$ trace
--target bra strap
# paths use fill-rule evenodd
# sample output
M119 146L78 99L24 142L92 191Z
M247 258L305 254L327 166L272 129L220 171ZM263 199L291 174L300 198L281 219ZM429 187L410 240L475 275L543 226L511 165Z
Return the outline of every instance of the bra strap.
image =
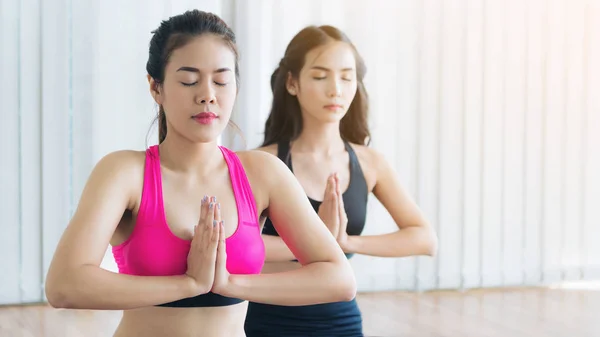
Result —
M244 169L240 160L236 153L220 145L220 148L227 163L231 179L233 191L235 196L239 216L242 217L240 220L251 223L256 223L258 226L258 218L255 199L248 179Z

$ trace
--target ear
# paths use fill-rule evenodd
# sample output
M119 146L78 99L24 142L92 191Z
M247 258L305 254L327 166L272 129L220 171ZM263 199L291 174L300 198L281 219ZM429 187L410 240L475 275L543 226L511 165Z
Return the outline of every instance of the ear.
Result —
M152 96L157 104L162 104L163 98L162 100L162 95L159 89L160 87L157 81L148 74L147 77L148 82L150 87L150 92Z
M286 88L289 94L293 96L296 96L298 92L298 81L295 79L293 77L290 71L288 74L286 81Z

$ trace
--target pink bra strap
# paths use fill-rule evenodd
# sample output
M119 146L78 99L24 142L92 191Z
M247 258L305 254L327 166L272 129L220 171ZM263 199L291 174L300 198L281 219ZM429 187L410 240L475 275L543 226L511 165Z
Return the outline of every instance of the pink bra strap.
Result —
M232 151L220 145L221 150L229 168L233 191L237 201L238 213L242 221L252 223L258 224L258 219L255 199L249 182L244 169L237 155Z
M161 171L158 147L158 145L154 145L146 150L143 188L139 212L145 219L160 219L164 218L162 186L161 177ZM138 221L138 223L152 223L152 221Z

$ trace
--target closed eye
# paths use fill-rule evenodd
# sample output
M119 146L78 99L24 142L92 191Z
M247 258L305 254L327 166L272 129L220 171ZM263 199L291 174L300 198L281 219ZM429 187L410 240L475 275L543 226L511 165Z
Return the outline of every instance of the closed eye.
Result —
M196 85L198 82L189 83L183 82L181 82L181 84L187 87L191 87ZM227 85L227 83L214 82L215 85L223 87Z

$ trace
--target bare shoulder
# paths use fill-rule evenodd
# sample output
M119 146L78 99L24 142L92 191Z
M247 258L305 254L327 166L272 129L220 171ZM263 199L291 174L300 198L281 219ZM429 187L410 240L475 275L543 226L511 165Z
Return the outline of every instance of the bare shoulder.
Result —
M287 167L280 159L266 151L257 149L255 150L241 151L236 153L245 171L252 189L260 212L268 207L268 202L272 186L276 186L287 179L291 173Z
M351 146L355 151L357 155L361 161L366 161L377 160L377 157L381 156L380 152L371 147L359 144L350 143Z
M257 148L256 150L266 152L272 155L277 156L278 148L278 144L276 143L274 144L273 144Z
M127 194L132 197L129 201L129 209L133 209L135 202L135 197L143 184L145 157L145 151L123 150L119 150L107 154L98 161L91 174L88 183L91 189L95 189L105 185L120 186L122 192L131 192Z
M98 169L110 175L120 175L133 174L143 172L145 157L145 151L123 150L119 150L107 154L99 160L94 170Z
M236 152L249 178L251 176L257 179L262 179L269 180L276 177L279 174L284 173L288 170L284 163L277 157L266 151L259 149L252 150Z

